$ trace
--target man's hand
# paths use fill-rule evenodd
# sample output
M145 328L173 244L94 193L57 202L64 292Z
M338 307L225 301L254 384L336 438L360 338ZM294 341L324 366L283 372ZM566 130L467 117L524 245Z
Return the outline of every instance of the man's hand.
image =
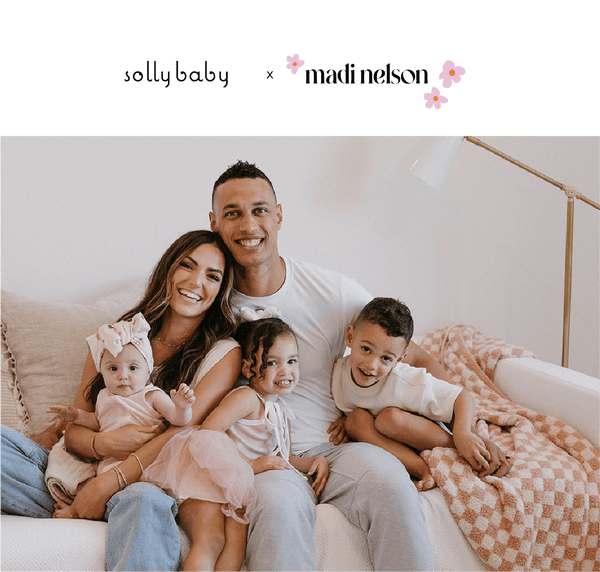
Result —
M140 449L143 445L162 433L166 429L163 423L158 425L150 426L129 425L119 429L104 433L98 433L96 440L96 451L103 457L114 457L120 460L125 460L130 454L135 452Z
M332 423L327 430L329 434L329 441L334 443L334 445L337 445L349 442L349 438L346 432L344 424L347 417L343 415Z
M321 493L326 483L329 473L329 465L326 459L321 456L316 456L307 474L310 476L316 473L316 476L312 484L312 488L317 496Z

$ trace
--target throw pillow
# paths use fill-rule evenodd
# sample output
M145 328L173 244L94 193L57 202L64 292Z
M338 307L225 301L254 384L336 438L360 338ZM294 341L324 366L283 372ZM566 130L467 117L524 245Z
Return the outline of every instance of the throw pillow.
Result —
M101 325L115 321L141 298L142 289L138 286L103 299L91 305L40 302L3 291L1 300L2 312L3 355L2 388L2 418L6 417L13 427L29 436L41 433L48 425L48 405L72 403L79 387L87 352L86 337L94 333ZM10 399L4 404L6 395Z

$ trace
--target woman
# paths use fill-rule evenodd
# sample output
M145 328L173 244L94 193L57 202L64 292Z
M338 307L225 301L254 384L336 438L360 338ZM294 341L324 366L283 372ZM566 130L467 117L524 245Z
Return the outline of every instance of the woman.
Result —
M234 329L234 319L229 300L233 283L233 269L230 255L218 235L209 231L192 231L177 239L163 255L150 278L145 295L139 304L119 319L126 320L141 311L151 326L150 337L155 365L152 382L166 391L185 383L193 389L196 397L190 425L199 425L232 387L240 373L241 354L238 344L229 338ZM174 518L177 512L176 502L155 485L138 482L143 468L151 463L171 436L182 428L172 427L157 437L157 428L132 426L110 432L96 433L82 426L69 425L65 433L65 444L71 452L90 459L112 456L123 460L119 466L124 480L118 479L113 470L98 476L86 484L71 506L68 515L77 518L100 519L104 516L108 521L106 558L108 570L176 570L179 559L179 534ZM13 492L21 514L29 516L51 516L54 503L43 483L25 495L18 477L31 472L32 463L26 452L36 447L23 446L24 436L3 429L3 461L2 465L3 505ZM103 381L97 374L92 357L88 354L80 386L74 404L78 408L93 412L96 398ZM33 440L45 446L57 440L62 429L57 424ZM11 436L20 443L7 443Z

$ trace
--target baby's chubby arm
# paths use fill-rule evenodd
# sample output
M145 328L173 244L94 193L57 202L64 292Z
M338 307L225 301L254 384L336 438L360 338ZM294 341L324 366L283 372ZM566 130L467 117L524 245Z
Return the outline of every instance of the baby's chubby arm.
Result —
M50 406L46 413L53 413L53 415L49 421L51 423L58 420L69 422L73 422L74 424L86 427L97 432L100 428L95 412L91 412L76 408L71 404L69 403L64 406Z
M162 391L153 391L147 394L148 403L172 425L183 426L189 423L192 418L192 405L196 399L194 391L185 384L182 383L177 390L173 389L170 393L171 397Z

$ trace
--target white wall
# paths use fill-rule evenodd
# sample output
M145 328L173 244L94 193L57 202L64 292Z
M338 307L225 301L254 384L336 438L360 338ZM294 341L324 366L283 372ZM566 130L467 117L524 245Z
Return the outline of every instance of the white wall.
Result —
M357 279L375 295L393 295L411 305L418 333L457 321L474 325L484 333L533 350L539 358L560 364L561 352L564 242L567 199L561 191L468 142L463 142L445 186L437 192L402 167L419 138L314 138L310 137L166 138L5 138L1 140L2 174L2 284L9 291L40 300L85 303L146 277L170 241L189 229L207 228L212 183L228 165L240 158L254 162L270 176L284 210L284 226L280 236L280 252L339 270ZM598 377L599 319L599 212L577 201L575 217L575 248L570 367ZM576 186L583 193L599 203L599 138L480 137L484 141L563 183Z

